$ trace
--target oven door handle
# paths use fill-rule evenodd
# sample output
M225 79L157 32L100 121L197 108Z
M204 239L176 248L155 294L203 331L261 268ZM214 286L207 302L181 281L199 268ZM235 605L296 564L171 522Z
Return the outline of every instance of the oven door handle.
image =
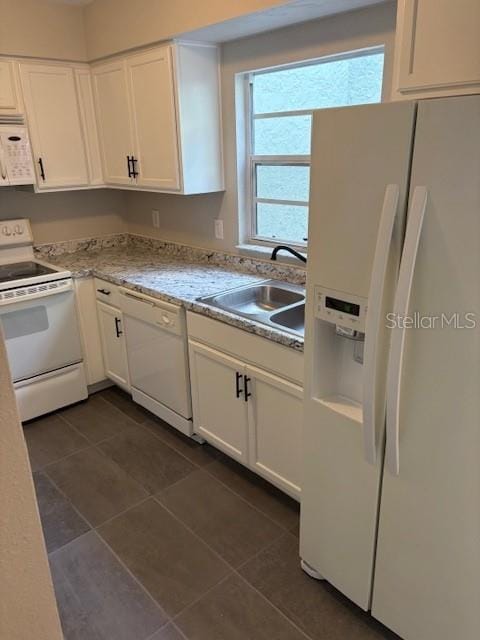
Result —
M50 289L28 293L19 296L15 295L8 295L16 292L11 290L7 291L0 291L0 306L3 306L23 303L54 295L58 295L73 290L73 284L71 280L61 282L57 286ZM29 287L22 287L18 289L37 289L40 285L32 285Z

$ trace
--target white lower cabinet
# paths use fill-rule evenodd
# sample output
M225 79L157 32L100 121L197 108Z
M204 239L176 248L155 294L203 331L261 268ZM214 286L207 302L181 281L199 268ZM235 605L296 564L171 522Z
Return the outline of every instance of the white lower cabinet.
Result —
M245 464L248 464L248 439L247 404L244 399L243 387L244 383L245 366L242 362L206 346L190 341L189 346L194 424L195 432L235 459Z
M301 386L191 339L189 343L194 430L209 442L254 471L296 499L300 498L300 460L303 405L303 390Z
M116 308L99 301L97 301L97 310L106 376L121 387L128 391L130 390L125 339L123 331L123 321L122 312Z
M249 451L249 466L258 473L290 494L296 497L300 495L301 447L303 408L303 389L299 386L255 367L247 366L246 371L248 388L252 395L248 399Z
M86 375L87 381L87 385L91 386L101 383L105 380L105 372L104 363L102 355L102 348L98 320L96 310L96 294L94 280L93 278L80 278L74 280L81 341Z

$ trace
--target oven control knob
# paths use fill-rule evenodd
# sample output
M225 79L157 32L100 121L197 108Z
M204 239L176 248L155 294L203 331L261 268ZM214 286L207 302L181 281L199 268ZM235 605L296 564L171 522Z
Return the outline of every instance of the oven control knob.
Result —
M15 224L14 231L15 235L22 235L24 231L22 226L18 224L16 226Z
M9 227L5 225L2 229L2 234L5 236L10 236L12 232L11 231Z
M171 322L170 318L166 315L162 315L162 320L165 326L169 326L171 323Z

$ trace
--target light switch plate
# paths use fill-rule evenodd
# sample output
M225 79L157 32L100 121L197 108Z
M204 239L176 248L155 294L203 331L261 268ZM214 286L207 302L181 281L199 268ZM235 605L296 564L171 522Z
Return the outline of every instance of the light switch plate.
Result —
M158 228L159 228L160 224L159 211L154 209L152 209L152 221L153 227Z
M215 219L215 238L218 239L224 239L223 219Z

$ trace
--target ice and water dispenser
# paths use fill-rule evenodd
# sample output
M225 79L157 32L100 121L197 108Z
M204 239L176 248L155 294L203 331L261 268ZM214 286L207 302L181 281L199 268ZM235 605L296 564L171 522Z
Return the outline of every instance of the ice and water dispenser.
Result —
M315 367L314 375L313 394L315 398L330 408L358 421L362 422L363 381L363 361L365 338L365 323L367 308L367 299L351 294L330 289L317 285L314 290L314 310L315 324L314 337L315 359L319 366Z

